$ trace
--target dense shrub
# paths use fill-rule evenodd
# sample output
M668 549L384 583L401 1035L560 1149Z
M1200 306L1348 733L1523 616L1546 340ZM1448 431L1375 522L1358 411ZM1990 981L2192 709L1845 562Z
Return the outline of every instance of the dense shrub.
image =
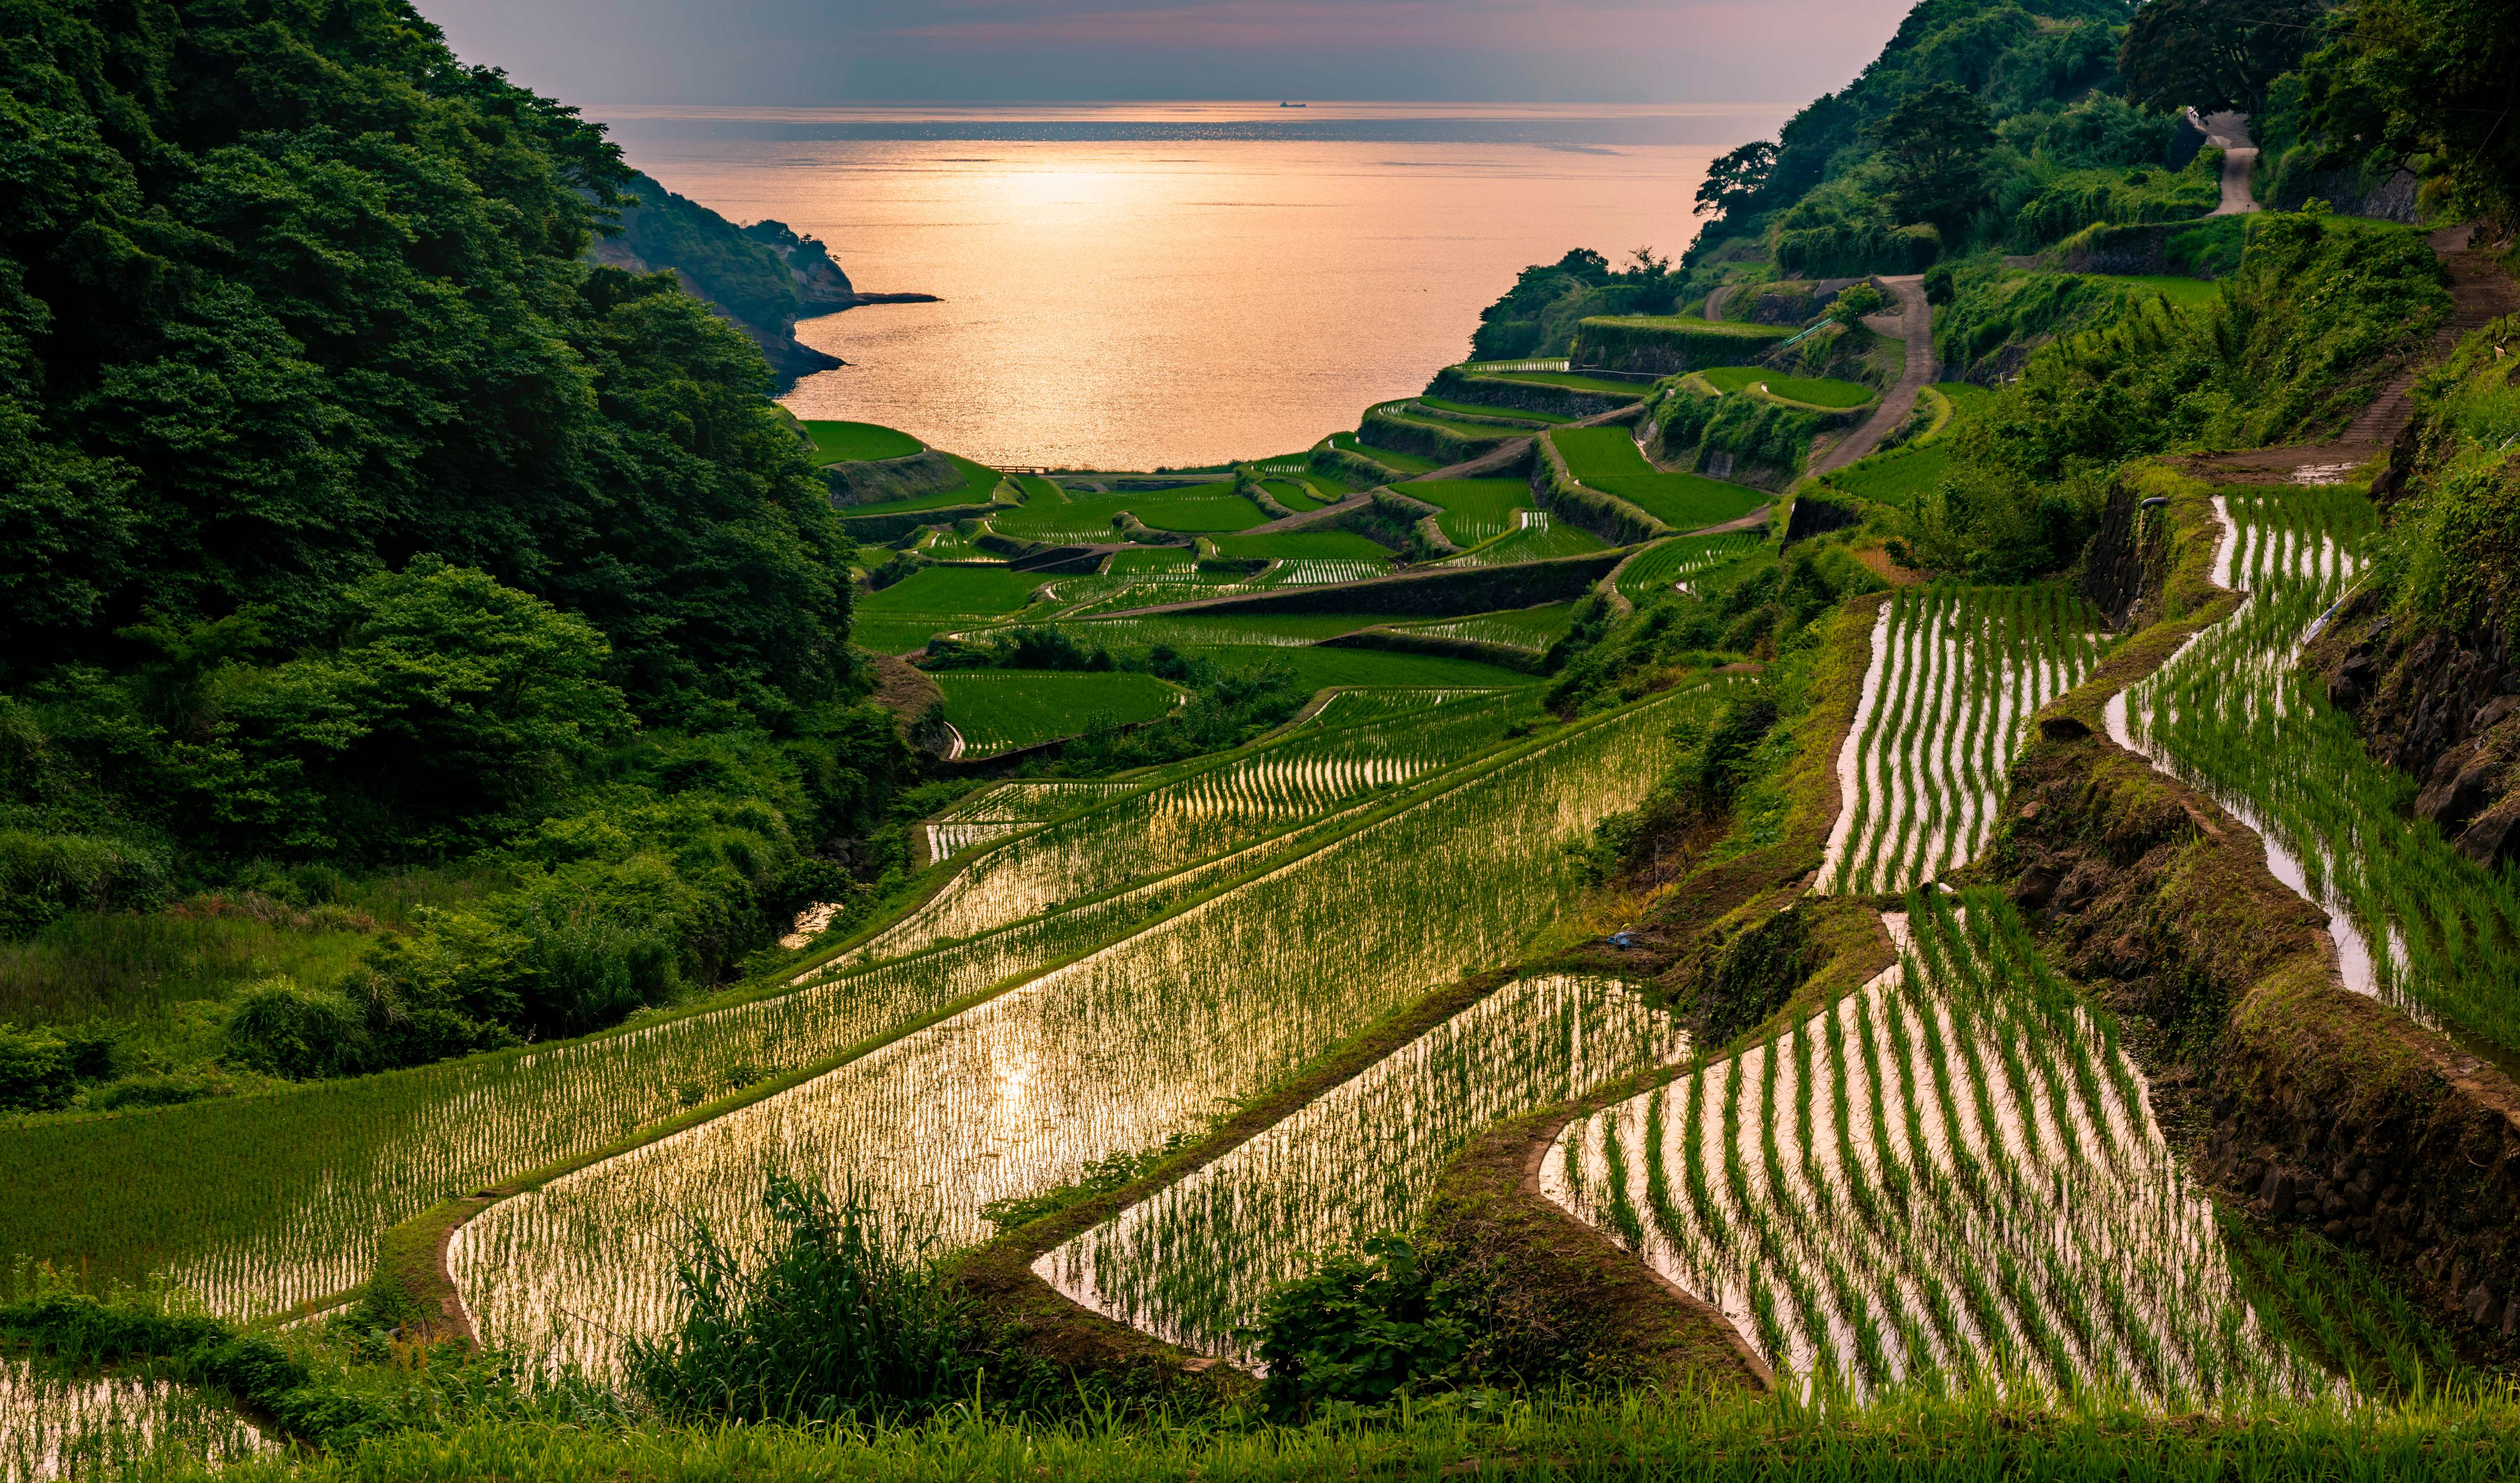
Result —
M784 1175L771 1177L764 1203L776 1229L763 1261L742 1261L703 1224L676 1267L681 1320L664 1338L630 1340L625 1365L631 1383L671 1417L823 1423L862 1416L920 1416L972 1394L982 1367L979 1321L968 1297L929 1260L930 1251L849 1191L838 1198Z
M1273 1418L1296 1420L1326 1402L1378 1405L1406 1392L1459 1381L1478 1324L1476 1286L1448 1271L1449 1263L1426 1260L1415 1244L1399 1235L1368 1236L1360 1254L1334 1254L1312 1273L1271 1290L1256 1330L1259 1357L1270 1369L1263 1398Z

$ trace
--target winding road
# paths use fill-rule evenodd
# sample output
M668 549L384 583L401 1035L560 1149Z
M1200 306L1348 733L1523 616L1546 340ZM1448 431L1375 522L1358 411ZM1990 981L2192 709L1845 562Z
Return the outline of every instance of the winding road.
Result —
M1921 275L1876 279L1900 301L1906 360L1902 375L1871 415L1850 434L1811 463L1811 474L1830 473L1869 454L1912 414L1921 389L1936 379L1940 368L1932 347L1931 308L1923 294Z

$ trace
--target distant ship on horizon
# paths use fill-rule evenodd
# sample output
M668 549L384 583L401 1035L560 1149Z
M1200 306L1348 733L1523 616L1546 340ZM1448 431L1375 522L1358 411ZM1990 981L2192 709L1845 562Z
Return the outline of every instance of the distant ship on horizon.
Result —
M1309 104L1294 102L1287 102L1282 101L1278 106L1282 109L1291 108L1306 108Z

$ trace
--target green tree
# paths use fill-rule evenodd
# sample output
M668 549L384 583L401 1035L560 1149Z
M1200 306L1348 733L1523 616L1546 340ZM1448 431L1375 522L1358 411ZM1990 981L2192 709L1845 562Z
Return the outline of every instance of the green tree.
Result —
M1948 235L1959 229L1987 198L1985 157L1997 139L1991 116L1973 93L1946 80L1917 89L1865 132L1878 147L1889 173L1892 194L1903 221L1930 223Z
M2442 196L2452 210L2486 217L2507 228L2520 223L2520 4L2512 0L2355 0L2328 19L2333 40L2305 62L2305 111L2310 128L2333 150L2366 156L2379 152L2402 160L2420 153L2439 157Z
M1753 141L1719 157L1709 164L1707 175L1695 193L1693 215L1715 214L1719 220L1728 220L1736 213L1746 214L1754 206L1775 166L1778 146L1767 141Z
M2189 106L2205 113L2232 109L2254 117L2265 112L2268 88L2275 78L2298 66L2324 9L2319 0L2148 0L2135 12L2120 47L2119 67L2130 101L2163 112Z

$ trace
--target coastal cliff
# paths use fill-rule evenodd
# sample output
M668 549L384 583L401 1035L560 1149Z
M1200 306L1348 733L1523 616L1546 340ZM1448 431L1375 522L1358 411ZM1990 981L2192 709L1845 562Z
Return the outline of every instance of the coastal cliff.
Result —
M800 343L793 335L797 320L877 302L933 301L929 293L861 293L819 240L770 219L742 229L709 208L668 190L651 176L637 174L627 188L637 204L619 208L616 233L596 239L588 251L592 261L635 272L673 271L685 290L705 301L756 342L783 388L804 376L845 364L840 359Z

